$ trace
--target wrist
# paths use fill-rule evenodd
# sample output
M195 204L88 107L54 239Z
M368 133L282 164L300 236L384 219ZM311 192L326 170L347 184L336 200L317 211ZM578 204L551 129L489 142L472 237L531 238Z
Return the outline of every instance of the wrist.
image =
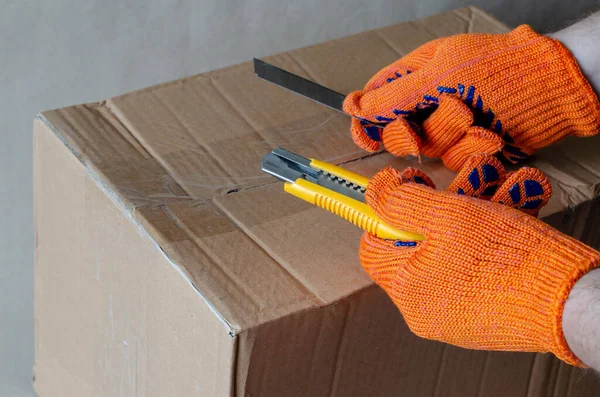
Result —
M546 324L548 328L540 334L542 343L561 360L571 365L582 366L583 359L579 356L578 351L573 350L565 334L564 324L565 306L568 299L575 286L584 277L600 266L600 253L595 250L572 238L558 234L548 240L540 241L540 245L537 250L533 251L528 264L528 268L535 264L539 265L539 271L536 276L537 281L533 286L535 290L534 296L530 301L533 312L529 315L534 320L538 313L542 314L542 318L535 319L534 324L543 324L544 315L548 315Z
M600 358L598 353L600 350L600 332L598 329L597 319L600 318L600 269L594 269L583 276L577 281L570 292L563 311L562 322L563 333L571 351L586 365L600 371Z
M600 51L598 51L597 44L600 40L600 12L562 30L548 35L550 37L562 43L571 53L575 58L583 74L587 79L597 95L600 95Z

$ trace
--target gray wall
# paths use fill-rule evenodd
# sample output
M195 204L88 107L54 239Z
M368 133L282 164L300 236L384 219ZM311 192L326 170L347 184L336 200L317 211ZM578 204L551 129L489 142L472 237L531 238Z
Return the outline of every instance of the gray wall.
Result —
M471 3L463 0L345 0L253 0L102 1L62 0L35 1L21 0L0 0L0 177L0 396L32 396L31 371L33 360L32 278L33 268L32 183L32 120L37 111L105 98L146 86L261 56L455 8ZM511 25L528 23L539 29L553 29L581 16L597 2L589 0L491 0L471 0L476 4Z

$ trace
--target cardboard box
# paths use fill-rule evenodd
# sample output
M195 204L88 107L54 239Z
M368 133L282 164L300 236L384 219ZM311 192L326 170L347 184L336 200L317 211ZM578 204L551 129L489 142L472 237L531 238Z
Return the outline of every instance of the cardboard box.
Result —
M363 272L356 258L361 231L335 216L284 193L280 183L260 172L260 157L276 146L339 164L370 176L389 163L399 168L417 165L415 159L396 159L384 153L369 156L353 145L348 132L350 118L256 78L249 62L102 101L45 112L35 119L35 213L36 235L35 291L36 357L35 388L41 397L100 396L560 396L591 396L600 393L597 376L562 364L550 355L471 351L417 338L410 333L397 310ZM505 32L507 27L475 8L465 8L418 21L396 25L268 57L268 61L343 93L359 88L380 68L433 38L464 32ZM600 211L596 199L600 180L599 139L579 139L559 144L539 154L533 162L551 176L556 195L542 215L552 224L592 245L598 243ZM453 176L439 161L427 160L422 166L440 187L446 185Z

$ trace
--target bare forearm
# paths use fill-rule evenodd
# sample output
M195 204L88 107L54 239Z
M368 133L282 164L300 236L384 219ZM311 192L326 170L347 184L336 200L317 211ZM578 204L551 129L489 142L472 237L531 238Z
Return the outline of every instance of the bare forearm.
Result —
M570 293L564 308L562 321L564 334L568 344L571 349L580 360L590 367L600 371L600 269L595 269L584 276L577 282Z
M562 43L568 48L577 60L582 71L598 95L600 92L600 12L597 12L565 29L549 35Z

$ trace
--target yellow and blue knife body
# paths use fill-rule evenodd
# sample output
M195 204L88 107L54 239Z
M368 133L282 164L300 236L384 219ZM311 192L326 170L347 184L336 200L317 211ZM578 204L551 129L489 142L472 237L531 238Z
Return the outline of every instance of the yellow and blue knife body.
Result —
M364 195L369 179L364 176L326 162L302 157L281 148L277 148L263 157L261 162L262 170L285 182L284 187L285 191L312 204L327 210L349 221L359 227L382 239L408 241L424 241L424 236L411 232L397 229L381 220L365 202Z

